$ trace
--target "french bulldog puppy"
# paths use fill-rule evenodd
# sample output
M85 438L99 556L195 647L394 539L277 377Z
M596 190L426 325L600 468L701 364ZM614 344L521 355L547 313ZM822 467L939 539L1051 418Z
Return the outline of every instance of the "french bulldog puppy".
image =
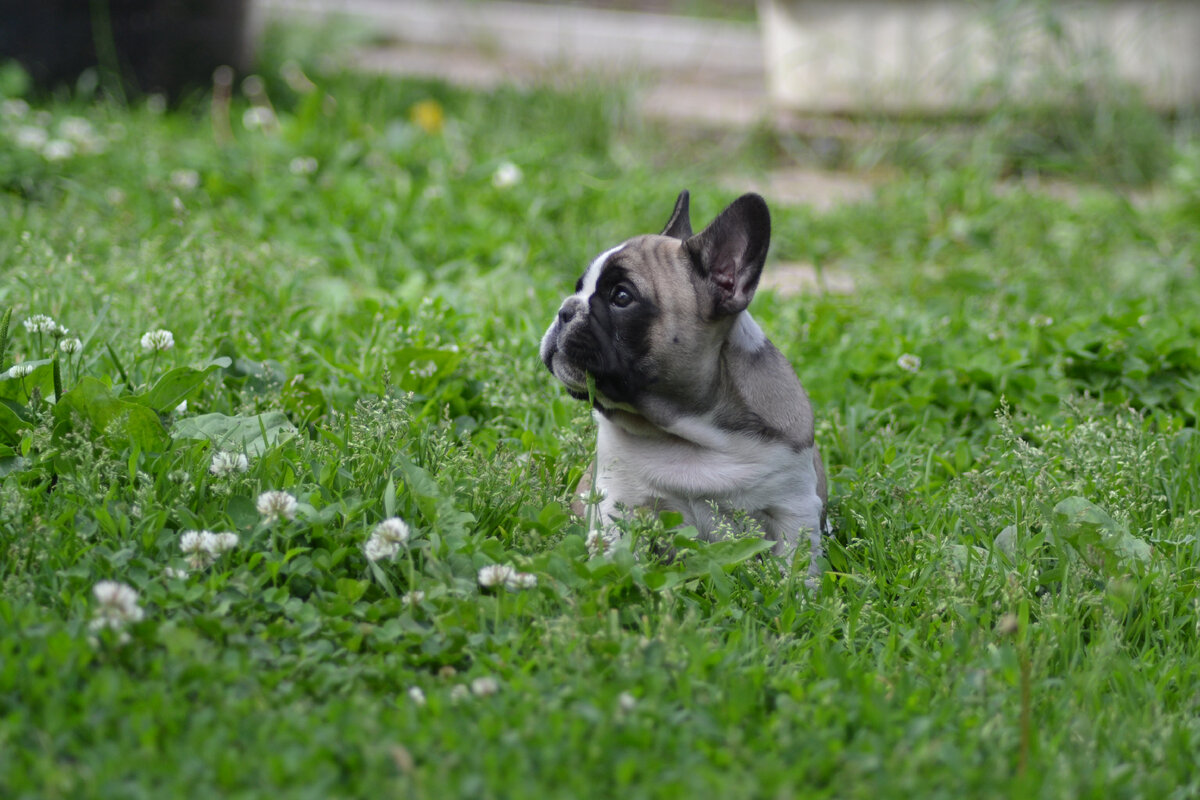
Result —
M573 398L588 400L588 375L594 380L594 415L598 428L595 475L600 525L609 526L624 511L639 508L677 511L708 540L739 510L758 522L787 569L803 536L811 545L810 579L818 575L827 500L824 468L815 442L812 406L792 367L747 311L762 272L770 238L770 215L765 201L755 193L741 196L698 234L693 235L689 215L689 193L683 191L662 234L637 236L599 254L562 304L540 344L540 357Z

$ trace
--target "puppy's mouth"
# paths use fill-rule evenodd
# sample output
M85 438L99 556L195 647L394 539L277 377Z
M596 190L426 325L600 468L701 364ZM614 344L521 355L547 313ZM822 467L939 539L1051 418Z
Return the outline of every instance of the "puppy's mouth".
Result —
M547 369L564 385L570 395L576 399L587 399L587 375L585 370L569 359L561 346L562 334L561 326L555 321L547 331L541 343L540 356Z
M563 349L554 349L547 360L547 365L552 373L566 389L568 394L576 400L590 400L599 408L624 408L632 411L633 395L627 381L620 376L607 374L597 371L592 365L596 358L595 354L590 352L581 343L567 343ZM589 389L589 376L593 387Z
M632 407L640 393L651 381L623 351L619 336L611 336L596 319L589 316L573 318L567 325L560 320L553 321L543 338L540 349L541 358L549 370L564 386L571 397L581 400L593 399L600 407ZM588 389L589 374L594 380L594 396Z
M588 399L587 372L568 363L560 354L551 368L551 372L564 386L570 395L576 399Z

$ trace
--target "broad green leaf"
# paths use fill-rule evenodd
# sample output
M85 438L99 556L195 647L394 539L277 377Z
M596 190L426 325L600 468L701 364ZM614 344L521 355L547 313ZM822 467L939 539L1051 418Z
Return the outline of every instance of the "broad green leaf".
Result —
M17 454L12 448L8 447L0 446L0 478L13 472L18 472L24 470L30 462L29 460Z
M994 541L994 549L1000 552L1012 563L1016 563L1018 551L1017 529L1015 525L1009 525L1004 528L996 537Z
M377 582L389 596L394 597L398 594L385 573L375 561L369 561L368 563L372 575Z
M259 456L269 447L296 434L296 429L282 412L276 411L255 415L228 416L217 412L178 420L171 429L171 438L207 440L224 449L236 450L244 448L247 455Z
M1151 548L1146 542L1130 534L1126 526L1113 519L1101 508L1085 498L1076 496L1063 500L1054 507L1055 522L1059 535L1085 562L1098 571L1111 575L1122 571L1126 568L1147 562L1151 554Z
M108 386L92 377L83 377L74 388L64 394L54 409L57 431L70 426L77 417L90 424L94 430L116 440L125 440L145 451L160 451L169 444L169 439L157 414L146 406L117 397Z
M694 528L686 528L672 539L677 549L686 549L690 551L688 555L682 562L663 569L645 571L644 582L648 588L658 591L671 588L688 581L701 578L712 578L718 573L722 575L741 563L773 547L773 542L760 537L752 536L709 543L696 539Z
M979 566L988 564L990 553L984 548L976 546L958 544L949 544L946 551L949 557L950 565L963 572L972 566Z
M368 587L368 582L357 580L350 578L338 578L335 583L336 589L339 595L340 595L351 603L357 602L363 595Z
M404 476L404 481L408 492L415 497L429 499L440 499L441 493L436 482L429 472L413 463L402 455L397 455L396 462Z
M6 399L23 403L27 402L35 387L39 389L42 397L47 398L53 397L54 386L52 360L48 359L25 361L25 365L33 367L33 372L23 377L12 377L7 369L0 373L0 399Z
M159 379L150 390L140 401L161 413L169 412L204 382L211 373L220 368L228 367L231 362L229 358L223 357L214 360L204 368L180 367L170 370Z
M383 498L385 516L389 518L395 516L395 506L396 498L395 483L393 478L389 476L388 481L385 487Z
M14 444L20 440L19 431L31 427L30 423L26 422L21 415L24 411L23 407L11 400L5 399L0 399L0 441L7 441Z
M715 562L727 570L761 553L771 549L775 545L772 541L759 537L747 537L735 539L728 539L710 544L704 549L704 556Z

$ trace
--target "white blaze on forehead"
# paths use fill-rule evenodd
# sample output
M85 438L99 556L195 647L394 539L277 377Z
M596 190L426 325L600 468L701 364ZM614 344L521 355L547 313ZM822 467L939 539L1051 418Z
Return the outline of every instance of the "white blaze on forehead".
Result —
M607 259L625 247L625 243L621 244L600 254L589 266L582 279L582 285L576 295L582 298L587 299L594 293L599 276Z
M583 277L580 290L565 300L563 305L575 298L579 298L586 302L594 292L599 277L608 258L622 249L625 242L602 253L590 264ZM543 337L539 348L541 356L544 362L557 345L561 324L557 316L551 323Z

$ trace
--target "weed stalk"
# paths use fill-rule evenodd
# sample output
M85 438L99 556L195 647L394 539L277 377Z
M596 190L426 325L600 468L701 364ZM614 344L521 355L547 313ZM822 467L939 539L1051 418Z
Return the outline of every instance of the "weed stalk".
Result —
M12 312L12 307L8 307L0 320L0 371L3 371L8 340L8 335Z

